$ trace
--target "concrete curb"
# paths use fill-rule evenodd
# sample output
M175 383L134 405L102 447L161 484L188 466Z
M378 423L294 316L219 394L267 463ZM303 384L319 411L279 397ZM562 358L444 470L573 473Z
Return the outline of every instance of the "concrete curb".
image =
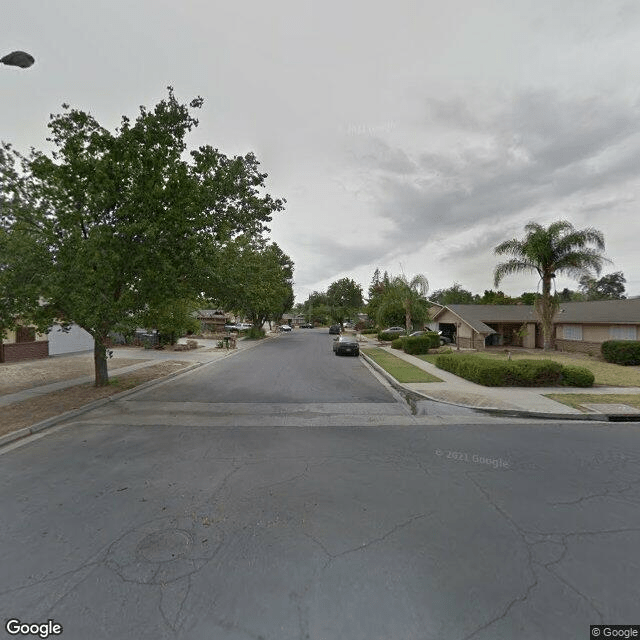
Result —
M135 387L110 396L93 401L78 408L41 421L35 424L4 435L0 437L0 447L7 445L55 426L60 423L78 416L97 408L143 391L177 377L188 374L195 370L218 362L224 359L252 348L262 341L257 342L242 349L230 350L219 358L208 362L194 364L169 374L163 377L152 380Z
M392 386L406 394L420 397L431 401L473 410L498 417L532 418L554 420L609 422L640 422L640 415L634 414L575 414L540 412L535 412L523 410L516 410L481 407L452 402L432 397L424 393L411 389L398 381L379 365L375 362L361 350L360 354L365 360L388 380Z

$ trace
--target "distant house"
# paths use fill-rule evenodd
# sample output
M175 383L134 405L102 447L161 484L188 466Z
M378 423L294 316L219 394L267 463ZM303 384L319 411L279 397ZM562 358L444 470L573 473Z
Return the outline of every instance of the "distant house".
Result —
M200 323L202 333L220 333L224 332L224 326L227 321L227 314L221 309L201 309L196 312L196 316Z
M463 348L483 349L488 346L515 346L527 348L541 348L543 344L542 330L533 305L448 305L432 313L433 323L446 335L457 336L459 346ZM599 352L602 342L609 340L640 340L640 298L633 299L561 303L554 319L553 335L556 349L570 351Z
M306 322L305 316L301 315L297 315L285 313L281 318L283 324L288 324L295 327L300 325Z

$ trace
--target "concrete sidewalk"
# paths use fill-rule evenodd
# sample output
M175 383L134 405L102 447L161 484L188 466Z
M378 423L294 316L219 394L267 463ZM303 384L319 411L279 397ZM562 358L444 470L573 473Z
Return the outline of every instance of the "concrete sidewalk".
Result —
M640 387L604 387L584 388L562 387L486 387L466 380L441 369L430 363L396 349L380 344L376 341L363 336L366 346L380 348L439 378L443 382L421 383L402 383L401 387L424 396L429 399L471 408L546 414L569 415L589 415L579 410L545 397L546 394L560 393L565 394L575 393L604 394L623 394L636 395L640 393ZM640 414L640 410L624 405L610 405L605 408L592 410L594 414Z
M159 362L171 360L189 362L193 365L204 364L227 357L251 347L261 341L238 340L236 349L216 349L216 340L199 339L200 348L187 351L171 351L147 349L117 348L111 349L114 356L129 359L140 359L144 362L119 368L110 372L110 377L114 377L151 366ZM89 375L55 382L30 388L0 396L0 407L23 401L74 386L94 382L94 375Z

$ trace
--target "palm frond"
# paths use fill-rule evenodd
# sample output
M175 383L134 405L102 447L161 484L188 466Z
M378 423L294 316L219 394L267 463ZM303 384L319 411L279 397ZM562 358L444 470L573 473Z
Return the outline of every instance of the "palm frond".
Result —
M540 273L538 266L527 260L522 260L515 258L497 265L494 271L494 286L498 286L500 282L505 276L519 273L536 272Z

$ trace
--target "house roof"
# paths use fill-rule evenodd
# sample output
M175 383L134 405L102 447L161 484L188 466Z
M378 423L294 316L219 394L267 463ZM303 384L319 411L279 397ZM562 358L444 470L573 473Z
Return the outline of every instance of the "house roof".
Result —
M219 318L225 316L225 312L220 309L201 309L197 311L198 318Z
M640 298L632 298L632 299L579 302L568 302L560 305L560 309L554 319L554 323L577 323L636 324L640 324Z
M513 323L536 322L534 307L529 305L484 305L462 304L454 304L443 308L434 315L434 321L447 308L459 317L476 331L483 334L492 334L497 332L485 323Z
M554 323L559 324L569 323L574 324L596 324L600 323L613 324L640 324L640 298L633 299L577 302L562 303L554 319ZM437 311L434 315L434 321L447 309L459 317L476 331L483 334L496 333L487 323L515 323L538 322L533 305L460 305L454 304Z

